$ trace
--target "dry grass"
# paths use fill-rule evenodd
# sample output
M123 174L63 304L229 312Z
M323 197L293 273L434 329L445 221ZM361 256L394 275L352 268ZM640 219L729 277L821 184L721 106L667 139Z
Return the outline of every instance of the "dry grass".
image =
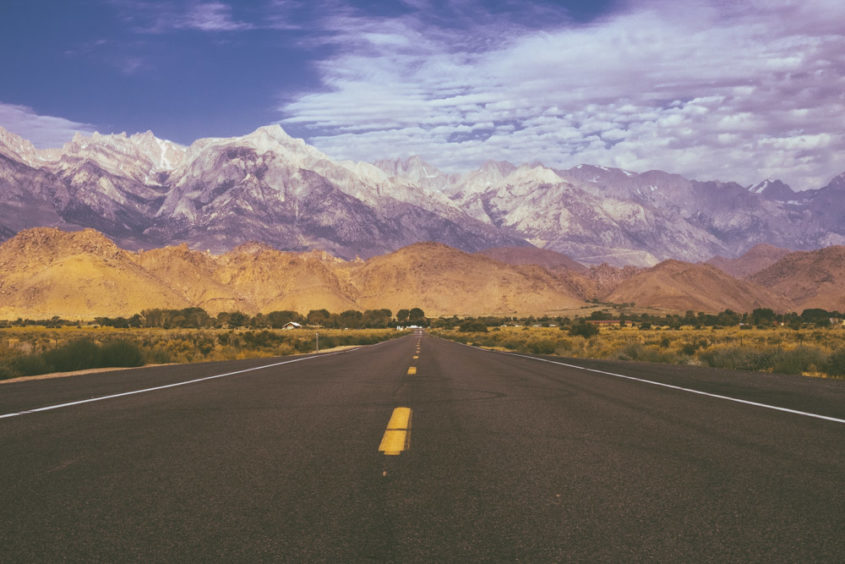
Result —
M633 360L688 365L701 365L736 369L836 377L845 377L845 328L811 329L794 330L785 328L759 329L730 328L702 329L683 327L679 329L657 328L644 330L632 327L602 326L598 335L589 339L569 334L556 328L532 327L510 327L492 328L487 332L462 332L455 330L436 330L440 336L469 344L535 354L553 354L566 357L600 359Z
M319 345L321 351L333 348L375 343L406 334L392 329L372 329L350 330L328 329L267 330L189 329L168 330L157 328L119 329L107 327L73 327L47 328L36 326L0 328L0 380L63 370L44 362L53 353L71 344L86 341L101 347L120 342L132 351L139 351L142 364L182 363L282 356L314 352L316 347L315 333L319 332Z

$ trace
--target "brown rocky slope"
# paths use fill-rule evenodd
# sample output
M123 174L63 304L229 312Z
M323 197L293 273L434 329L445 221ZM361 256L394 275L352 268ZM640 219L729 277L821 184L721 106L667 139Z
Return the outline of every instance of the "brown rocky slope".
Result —
M749 280L787 297L794 302L797 312L810 307L843 312L845 308L845 246L832 246L814 251L802 251L790 253L774 264L751 276Z
M602 267L594 267L586 276L561 267L546 268L531 264L507 264L482 255L466 253L441 244L420 243L365 261L345 261L320 252L290 253L250 242L220 256L192 250L184 245L137 252L124 251L96 230L65 232L50 227L23 231L0 246L0 319L60 317L74 319L133 314L149 308L201 307L211 313L239 310L249 314L289 309L303 313L324 308L332 311L420 307L429 315L555 315L579 309L592 294L606 302L628 303L671 311L746 311L765 306L778 311L799 311L805 307L845 310L841 280L845 274L845 247L833 247L812 252L792 253L748 280L739 280L710 265L666 261L650 269L600 273Z

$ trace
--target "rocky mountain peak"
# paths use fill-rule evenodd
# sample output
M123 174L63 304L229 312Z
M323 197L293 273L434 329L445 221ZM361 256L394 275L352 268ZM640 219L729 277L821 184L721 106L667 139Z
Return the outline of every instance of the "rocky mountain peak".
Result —
M31 163L37 153L37 150L32 143L22 137L11 132L0 126L0 154L21 162Z
M766 180L750 187L749 191L755 194L760 194L766 199L778 201L790 201L794 199L796 195L794 191L786 184L779 180L766 179Z

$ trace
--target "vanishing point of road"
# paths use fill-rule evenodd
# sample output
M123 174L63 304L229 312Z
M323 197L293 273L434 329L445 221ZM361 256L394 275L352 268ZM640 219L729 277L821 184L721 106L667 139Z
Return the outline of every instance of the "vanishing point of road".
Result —
M314 356L156 367L0 385L0 562L122 561L545 562L576 561L845 562L845 382L659 365L537 358L476 349L418 333L376 345Z

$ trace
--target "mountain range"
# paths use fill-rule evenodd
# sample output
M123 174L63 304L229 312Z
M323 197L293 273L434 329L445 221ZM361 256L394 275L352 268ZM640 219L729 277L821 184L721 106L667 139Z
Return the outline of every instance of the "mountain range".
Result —
M88 319L98 316L126 316L151 308L201 307L211 313L239 310L248 313L293 310L303 313L324 308L333 311L421 307L429 315L564 315L583 312L589 301L624 303L666 311L750 311L761 306L780 311L800 311L808 306L845 311L845 297L840 282L845 274L845 245L808 252L791 252L772 262L760 262L758 253L748 253L761 270L739 279L711 265L668 260L650 268L599 266L586 267L552 251L512 246L472 254L438 243L417 243L367 259L344 260L323 252L284 252L260 243L245 243L222 255L191 249L185 244L140 251L124 250L100 232L90 229L70 232L52 228L25 229L0 245L0 319L63 317L67 319Z
M156 138L152 133L78 136L60 149L37 149L28 141L0 128L0 241L30 227L48 226L66 229L96 228L124 249L137 250L184 243L191 249L223 254L251 241L284 251L325 251L342 259L371 258L420 242L436 242L471 253L491 248L531 247L562 253L582 264L652 266L669 258L696 263L718 255L732 260L760 242L799 251L845 244L845 173L821 188L797 192L775 179L748 187L732 182L700 182L662 171L636 172L588 165L561 171L538 163L519 166L493 161L465 174L446 173L416 157L367 163L334 160L299 139L290 138L279 126L267 126L239 138L199 139L187 147Z

